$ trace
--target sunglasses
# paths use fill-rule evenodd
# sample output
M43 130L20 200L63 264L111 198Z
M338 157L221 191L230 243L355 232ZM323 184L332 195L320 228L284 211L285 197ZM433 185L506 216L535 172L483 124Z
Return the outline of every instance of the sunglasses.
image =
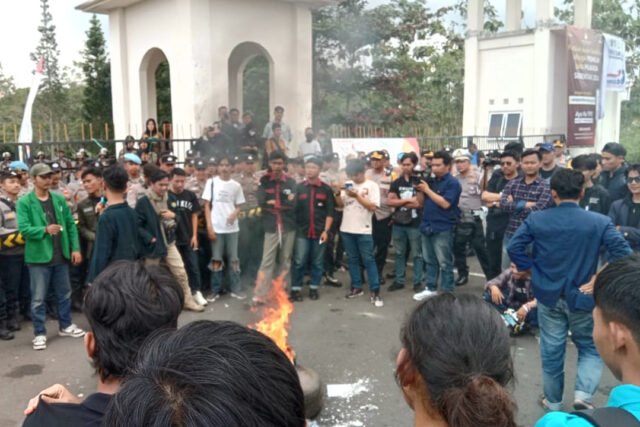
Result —
M640 176L636 176L634 177L628 177L628 183L633 183L637 184L640 183Z

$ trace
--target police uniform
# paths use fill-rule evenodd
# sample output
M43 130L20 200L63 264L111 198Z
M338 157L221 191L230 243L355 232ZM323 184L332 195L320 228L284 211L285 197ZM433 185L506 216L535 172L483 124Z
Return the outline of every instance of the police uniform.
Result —
M236 179L241 185L245 199L245 203L241 207L241 211L239 215L239 254L241 273L241 279L243 286L252 286L257 275L262 257L264 230L261 218L261 209L258 205L257 194L259 180L257 171L256 173L241 173ZM252 162L256 159L251 155L247 155L244 162Z
M343 209L336 205L334 209L334 219L330 228L325 250L325 272L331 279L335 270L340 267L344 252L340 241L339 232L343 216ZM320 173L320 179L332 187L333 191L336 192L335 186L340 186L346 179L346 174L340 170L333 170L329 169ZM327 156L326 161L330 161L339 160L339 156L336 152Z

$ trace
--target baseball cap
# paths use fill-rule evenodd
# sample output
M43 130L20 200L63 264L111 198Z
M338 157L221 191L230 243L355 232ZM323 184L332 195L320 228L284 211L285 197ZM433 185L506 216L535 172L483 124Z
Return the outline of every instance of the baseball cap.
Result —
M124 156L124 161L126 162L130 162L139 165L141 165L141 160L139 156L133 153L126 153Z
M24 162L20 161L12 161L10 164L9 168L14 171L17 170L27 171L30 169L29 168Z
M9 152L3 152L2 155L2 157L10 158L11 157L11 153Z
M554 147L557 148L564 148L564 145L560 139L556 139L553 144Z
M185 166L194 166L195 164L195 160L193 159L186 159L185 162Z
M461 160L470 160L472 156L471 155L469 151L467 149L459 148L454 151L452 155L454 161Z
M207 165L204 160L200 159L196 159L198 160L195 160L195 168L201 170L206 169Z
M432 158L434 157L434 152L431 150L426 150L422 152L422 155L423 157Z
M208 164L211 165L217 165L218 163L217 159L214 157L210 157L208 160Z
M52 162L50 165L51 169L53 172L57 172L61 171L61 167L59 163L57 162Z
M384 153L381 151L374 151L368 156L373 160L383 160L385 157Z
M14 171L1 171L0 174L0 181L10 178L20 178L20 175Z
M245 154L244 162L247 163L254 163L256 159L255 156L251 155L252 154L247 154L246 156Z
M190 149L191 150L187 150L185 155L187 159L188 158L192 158L196 157L196 154L194 150Z
M168 155L163 155L161 158L161 162L167 164L175 164L177 160L177 159L174 155L170 154L166 154Z
M39 176L49 175L53 172L50 166L46 164L42 163L38 163L33 166L30 171L30 175L34 177Z
M549 152L553 152L554 150L553 144L546 142L539 145L539 151Z

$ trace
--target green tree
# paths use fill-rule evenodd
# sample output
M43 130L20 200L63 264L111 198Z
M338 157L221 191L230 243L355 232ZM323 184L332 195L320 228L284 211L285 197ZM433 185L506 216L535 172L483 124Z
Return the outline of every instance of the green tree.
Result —
M245 110L250 110L254 115L254 122L258 129L262 129L269 120L269 63L266 57L260 55L255 57L249 61L245 68L243 76L243 104Z
M13 77L9 75L9 76L5 74L1 64L0 65L0 99L6 96L12 95L15 91L15 86L14 82Z
M90 21L90 27L86 33L85 48L82 53L82 60L80 64L84 78L84 83L81 114L84 121L92 123L98 129L103 129L105 122L112 129L112 106L111 93L110 64L106 49L106 43L100 22L94 13Z
M37 63L41 58L43 61L43 76L40 93L36 101L34 110L38 110L42 112L49 123L49 136L52 141L54 138L54 123L62 121L66 116L67 105L63 82L63 77L58 62L59 51L56 38L56 27L53 23L53 19L49 9L49 0L40 0L41 6L41 22L38 28L40 35L40 41L34 52L30 54L31 59Z
M160 129L161 124L165 121L172 123L171 91L170 76L170 67L168 61L163 61L158 67L155 72L156 82L157 112L158 128Z

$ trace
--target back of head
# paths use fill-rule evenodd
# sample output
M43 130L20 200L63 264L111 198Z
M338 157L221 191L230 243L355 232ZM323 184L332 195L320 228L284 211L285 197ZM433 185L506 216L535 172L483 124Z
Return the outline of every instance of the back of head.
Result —
M204 320L191 323L174 332L164 331L149 340L141 350L135 367L115 397L105 417L105 425L134 427L149 426L163 427L177 426L194 427L198 426L253 427L303 427L305 423L303 394L296 371L289 360L270 339L258 332L229 321L210 321Z
M584 183L584 175L580 172L576 170L564 169L559 169L551 178L550 187L553 192L554 190L560 200L577 200L580 198Z
M581 171L591 171L596 170L597 166L597 161L595 157L589 154L584 154L577 156L571 160L571 166L574 170Z
M182 308L184 296L179 285L167 269L160 267L145 267L143 263L130 261L116 261L100 273L89 288L84 300L84 311L95 339L96 351L93 360L94 367L103 380L110 376L119 378L123 376L133 364L137 353L144 340L155 331L162 329L176 329L177 320Z
M640 288L638 284L640 280L640 254L634 254L610 264L597 275L594 287L594 297L596 306L600 311L605 320L618 322L629 328L637 345L640 345Z
M353 159L348 161L346 167L345 171L348 176L355 176L361 173L364 173L365 171L366 166L365 162L361 159Z
M402 386L423 382L425 388L418 386L417 390L425 390L423 398L444 420L450 426L499 427L515 427L515 404L506 388L513 380L513 365L510 351L508 330L497 311L476 296L443 294L426 300L411 313L401 332L401 340L407 356L398 365L397 376Z
M109 190L116 192L124 192L127 188L128 179L128 175L126 171L120 166L111 166L103 171L102 176L105 184Z

